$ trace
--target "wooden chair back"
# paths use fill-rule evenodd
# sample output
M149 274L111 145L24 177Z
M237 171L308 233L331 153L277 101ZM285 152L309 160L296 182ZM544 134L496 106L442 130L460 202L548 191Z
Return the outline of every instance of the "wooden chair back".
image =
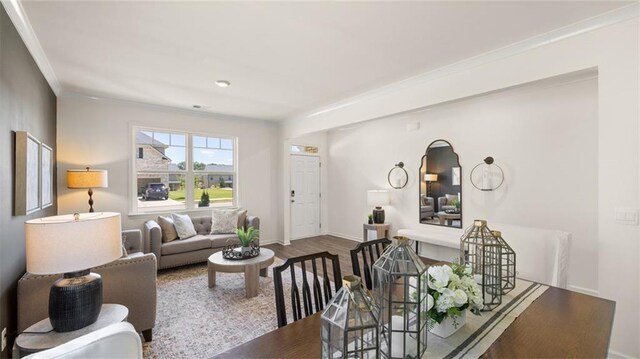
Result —
M359 243L355 248L350 251L353 273L357 276L361 277L368 289L372 291L372 273L373 265L384 251L388 245L392 243L388 238L383 238ZM362 268L360 265L359 253L362 259Z
M293 319L295 321L307 316L323 310L325 305L342 285L342 278L338 256L325 251L321 252L287 259L282 265L274 267L273 271L278 327L287 326L287 317L283 284L283 275L285 271L289 271L291 280L291 292L290 297ZM331 274L334 282L333 290L331 286ZM301 272L296 273L296 267L300 268Z

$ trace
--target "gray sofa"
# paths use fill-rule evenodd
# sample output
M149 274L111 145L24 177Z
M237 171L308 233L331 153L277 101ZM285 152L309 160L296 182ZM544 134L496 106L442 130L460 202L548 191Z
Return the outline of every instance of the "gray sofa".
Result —
M141 231L138 229L121 232L126 236L124 244L129 255L99 267L92 268L91 271L101 275L103 282L103 303L112 303L124 305L128 308L129 312L127 321L133 325L137 331L142 333L146 341L152 341L152 329L155 325L157 296L156 295L156 256L150 253L146 254L142 253L143 245ZM48 308L49 292L52 284L63 275L36 275L26 272L18 281L17 299L18 309L18 331L22 332L34 323L48 317Z
M211 232L212 220L211 216L193 217L191 219L194 225L197 235L189 238L175 240L168 242L162 242L162 230L159 224L154 220L147 221L144 226L144 231L145 245L158 259L158 269L162 269L197 263L205 262L210 255L223 249L223 247L234 244L240 244L236 234L208 234ZM260 225L260 221L258 217L247 216L244 226L245 228L252 227L259 230Z

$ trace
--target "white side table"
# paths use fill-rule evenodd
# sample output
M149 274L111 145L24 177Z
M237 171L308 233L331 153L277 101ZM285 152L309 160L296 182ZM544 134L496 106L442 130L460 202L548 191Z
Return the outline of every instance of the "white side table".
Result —
M16 339L13 351L14 357L20 358L37 352L55 347L94 331L116 323L126 321L128 316L128 310L125 306L118 304L103 304L98 318L96 322L88 326L75 331L65 332L54 332L48 318L42 320L32 325L22 332Z

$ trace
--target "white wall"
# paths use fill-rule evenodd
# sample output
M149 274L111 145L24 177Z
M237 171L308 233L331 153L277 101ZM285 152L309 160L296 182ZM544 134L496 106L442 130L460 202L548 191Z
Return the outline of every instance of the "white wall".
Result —
M94 208L99 211L113 211L122 213L123 228L141 228L145 221L158 215L129 215L129 195L131 159L131 127L136 125L170 129L230 135L238 137L238 205L247 209L249 214L259 216L261 220L261 238L264 242L283 241L282 227L277 225L278 201L278 182L279 162L278 125L271 122L223 117L187 111L172 110L164 108L109 101L95 100L70 95L58 97L57 149L58 171L58 213L87 212L87 191L66 189L66 169L89 166L109 171L109 188L94 190ZM201 210L195 213L204 214Z
M283 130L283 138L292 137L401 113L436 104L468 97L590 68L598 68L598 149L592 164L597 168L598 268L597 279L599 295L616 301L616 314L610 346L613 353L636 357L640 356L639 338L640 306L639 246L640 232L638 226L621 225L616 223L613 216L615 207L639 208L640 204L640 180L638 175L640 166L639 127L639 24L637 5L630 8L627 20L612 24L606 21L604 27L595 26L578 29L573 33L547 34L533 42L509 48L481 59L389 86L342 102L314 116L302 116L290 119ZM356 162L353 167L362 169L363 165ZM354 198L365 194L351 193Z
M391 204L385 208L392 233L402 228L433 230L433 226L420 224L418 220L418 173L421 159L429 143L437 139L447 139L461 159L462 175L463 229L470 225L474 219L487 219L492 229L491 223L505 223L523 226L567 231L573 234L570 253L569 284L597 293L598 258L597 253L597 167L594 162L598 147L597 124L597 79L590 73L588 79L538 84L436 106L426 111L367 122L352 130L334 130L329 132L329 231L337 235L356 238L361 236L361 226L371 209L366 202L366 190L382 188L391 190ZM469 178L470 170L490 154L503 169L506 180L504 185L496 192L481 192L472 187ZM409 174L409 184L403 189L391 189L387 181L387 173L398 161L403 161ZM406 124L420 123L419 131L407 131Z

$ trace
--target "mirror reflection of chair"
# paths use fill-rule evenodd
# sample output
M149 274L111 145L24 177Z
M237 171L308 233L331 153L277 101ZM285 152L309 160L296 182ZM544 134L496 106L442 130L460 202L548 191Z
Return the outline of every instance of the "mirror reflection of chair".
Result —
M357 276L363 278L367 289L372 290L372 268L374 263L381 255L387 247L392 241L386 238L381 239L378 239L359 243L355 248L350 251L353 273ZM358 254L362 256L362 261L359 259ZM360 264L362 262L362 271Z
M283 275L288 269L291 282L290 296L293 322L322 310L331 298L342 286L342 278L338 256L325 251L321 252L287 259L284 263L273 268L277 319L279 328L287 325L287 317L285 301L285 293L283 283ZM331 278L334 284L332 289Z
M428 197L424 195L421 195L420 204L420 220L433 219L435 212L435 207L434 200L432 197Z

